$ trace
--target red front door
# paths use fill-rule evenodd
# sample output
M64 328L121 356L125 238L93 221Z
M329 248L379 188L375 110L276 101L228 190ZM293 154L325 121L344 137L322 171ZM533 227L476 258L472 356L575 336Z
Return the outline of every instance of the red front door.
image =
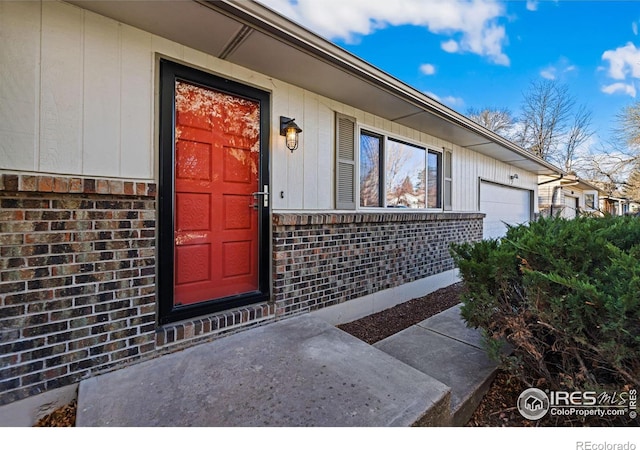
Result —
M259 291L259 208L263 206L263 196L253 194L260 191L260 102L183 81L175 81L175 141L174 196L174 285L173 306L178 307L213 301Z

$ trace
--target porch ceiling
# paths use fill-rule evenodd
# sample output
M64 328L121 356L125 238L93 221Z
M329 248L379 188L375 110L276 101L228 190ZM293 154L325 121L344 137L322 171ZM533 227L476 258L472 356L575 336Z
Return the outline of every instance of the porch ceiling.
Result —
M220 58L292 84L387 119L506 162L516 167L541 175L559 173L559 169L529 154L514 144L477 125L465 117L307 30L294 24L260 4L239 0L207 1L202 0L184 1L129 0L125 1L71 0L70 3Z

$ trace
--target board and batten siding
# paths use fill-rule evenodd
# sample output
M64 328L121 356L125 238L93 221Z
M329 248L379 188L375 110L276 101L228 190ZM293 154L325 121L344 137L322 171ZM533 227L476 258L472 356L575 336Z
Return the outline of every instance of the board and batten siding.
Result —
M335 204L335 112L356 118L359 125L367 126L438 149L447 148L453 152L453 175L452 210L457 211L478 211L479 178L510 185L509 175L519 173L514 185L536 190L536 177L496 160L289 84L269 77L66 3L45 1L41 2L0 2L0 165L0 169L11 171L147 180L157 180L157 59L162 56L271 92L271 178L272 208L276 211L332 210ZM299 149L293 152L287 150L279 133L279 116L293 117L302 129Z
M152 36L72 6L56 2L0 2L0 98L2 104L0 126L0 168L4 169L59 174L149 179L154 178L151 159L152 143L152 70L148 62Z
M537 196L537 175L512 166L476 152L454 145L453 158L453 209L463 211L477 211L479 204L479 198L480 180L488 181L504 185L533 191L535 199ZM534 202L534 212L538 212L538 204ZM509 177L518 173L518 178L513 180Z

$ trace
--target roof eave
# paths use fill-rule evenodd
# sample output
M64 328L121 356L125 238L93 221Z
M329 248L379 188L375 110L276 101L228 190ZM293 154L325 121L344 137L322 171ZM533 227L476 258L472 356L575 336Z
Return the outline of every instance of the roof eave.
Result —
M289 20L267 7L252 0L218 0L205 2L245 20L253 26L295 43L308 51L312 51L317 57L351 72L353 75L370 82L429 113L437 115L457 126L464 128L540 166L536 174L564 174L561 169L486 128L407 84L309 30Z

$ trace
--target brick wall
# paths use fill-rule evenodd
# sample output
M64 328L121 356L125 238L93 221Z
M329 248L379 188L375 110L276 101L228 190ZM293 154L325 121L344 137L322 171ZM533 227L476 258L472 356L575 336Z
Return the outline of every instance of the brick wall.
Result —
M273 296L277 306L276 315L283 315L326 307L453 269L454 265L449 252L449 243L454 242L472 242L482 239L483 214L475 213L384 213L310 214L273 214L273 251L274 255L273 278Z
M156 189L153 183L131 181L0 173L0 406L110 370L205 341L292 315L342 302L452 269L453 263L448 252L448 243L478 240L482 235L482 214L389 213L313 214L273 214L273 239L272 296L271 301L158 327L155 278L156 264Z
M155 349L155 185L151 183L96 179L2 174L0 178L0 405L86 378L94 371L124 364Z

